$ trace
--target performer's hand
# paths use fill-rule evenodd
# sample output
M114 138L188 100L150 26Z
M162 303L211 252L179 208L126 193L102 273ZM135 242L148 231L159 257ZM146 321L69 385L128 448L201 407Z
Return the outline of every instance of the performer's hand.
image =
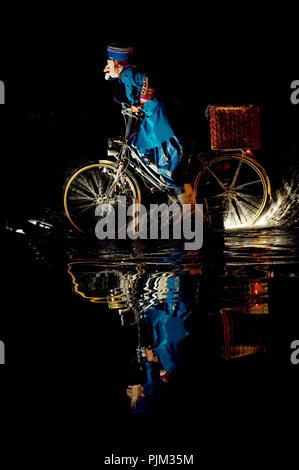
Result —
M145 352L145 356L147 361L150 362L158 362L158 360L156 356L155 357L152 349L147 349L146 347Z
M140 384L136 385L135 385L130 388L127 388L126 393L128 397L132 399L135 396L139 398L144 398L145 396L144 391L144 387Z
M137 105L137 106L132 105L130 108L131 111L136 114L139 114L140 110L141 112L142 107L141 105Z

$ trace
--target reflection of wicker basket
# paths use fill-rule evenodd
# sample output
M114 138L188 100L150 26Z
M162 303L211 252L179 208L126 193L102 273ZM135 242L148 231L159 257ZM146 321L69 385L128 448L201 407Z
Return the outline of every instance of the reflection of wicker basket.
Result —
M259 107L255 105L232 106L229 105L225 106L209 106L211 143L211 147L213 150L220 149L225 149L260 148L260 130Z

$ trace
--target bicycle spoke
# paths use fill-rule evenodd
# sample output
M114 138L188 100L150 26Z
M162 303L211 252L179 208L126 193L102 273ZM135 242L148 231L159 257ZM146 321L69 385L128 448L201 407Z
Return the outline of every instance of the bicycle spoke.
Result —
M251 214L250 214L245 206L245 205L239 203L240 210L242 213L244 217L246 223L251 218Z
M89 185L87 179L82 177L80 182L80 179L78 179L73 185L73 190L78 191L76 192L80 193L86 197L89 197L91 200L91 196L88 196L88 193L92 194L95 197L97 197L96 193L94 191ZM75 188L78 187L78 189Z
M237 215L240 222L242 222L239 211L238 206L238 205L235 199L234 200L233 198L231 202L235 212Z
M241 207L245 207L247 208L245 209L250 211L252 215L251 216L256 214L256 208L253 209L253 206L245 205L247 203L244 203L244 201L240 202L242 201L238 200L239 204L240 204L243 206ZM243 204L242 203L243 202Z
M235 194L236 195L238 196L239 195L242 197L246 198L247 200L253 202L251 203L257 202L257 200L260 195L261 198L261 194L251 194L246 192L236 191Z
M248 211L246 206L238 199L236 197L235 202L239 209L242 213L245 219L245 221L248 221L252 216ZM256 212L249 207L248 209L254 214Z
M234 188L237 178L239 174L240 170L243 160L240 160L238 164L238 166L234 175L232 182L230 186L230 188Z
M76 205L76 210L79 210L80 208L80 214L82 214L87 211L90 210L94 210L94 208L98 205L95 203L87 205Z
M226 190L226 188L224 184L222 182L211 169L202 159L198 157L205 169L207 169L213 177L222 188L224 190Z
M99 172L94 170L91 171L91 175L92 177L94 182L97 189L97 195L100 196L101 194L100 192L102 188L102 181L99 176Z
M70 195L70 199L79 199L94 200L94 197L92 197L88 195L80 189L76 189L76 187L71 189L72 195L71 197Z
M211 199L221 197L223 197L227 195L227 191L225 191L225 192L214 195L213 195L210 197Z
M235 186L235 190L241 189L247 186L255 184L262 184L262 181L260 180L254 180L256 181L251 181L243 184L236 187Z
M224 221L233 219L233 220L236 224L235 211L235 210L232 204L232 200L230 199L229 198L227 210L226 209L225 214Z
M82 175L82 179L87 190L88 189L96 198L97 196L97 195L93 188L91 184L91 180L90 182L84 174Z
M253 204L250 200L249 198L244 195L241 195L241 193L237 193L237 195L240 201L241 200L245 202L249 205L255 208L256 209L260 208L259 207L259 205L257 201L256 204ZM255 200L256 202L256 199Z
M117 201L118 195L126 196L126 207L139 200L135 192L136 184L125 174L116 182L115 180L116 172L116 168L101 163L89 166L78 171L70 180L66 187L64 202L65 209L67 216L74 227L82 232L94 232L94 225L96 220L95 213L96 207L100 204L110 204L114 205ZM116 183L114 189L113 194L109 197L106 196L108 190L114 182Z
M225 227L240 226L249 223L259 215L265 206L267 195L263 174L248 158L244 159L239 156L230 155L216 158L209 163L209 169L206 164L197 177L195 187L197 200L201 201L205 200L209 211L211 223L224 222ZM219 191L219 184L218 180L221 181L224 191Z

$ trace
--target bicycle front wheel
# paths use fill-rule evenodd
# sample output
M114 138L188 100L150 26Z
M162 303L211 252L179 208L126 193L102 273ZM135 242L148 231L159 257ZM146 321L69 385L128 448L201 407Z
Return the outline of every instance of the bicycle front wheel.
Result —
M253 223L262 213L266 205L268 197L270 194L270 182L263 167L257 162L251 158L240 155L227 155L217 157L208 162L205 162L202 169L196 177L194 184L194 189L197 202L203 204L206 217L211 225L226 228L231 228L247 226Z
M64 209L67 217L74 228L83 233L94 233L95 227L97 223L97 219L95 215L96 209L100 204L110 204L115 207L118 200L118 196L126 196L126 206L140 203L140 191L139 186L135 178L126 171L119 178L114 186L112 194L109 194L109 189L115 180L117 168L116 163L109 161L99 161L99 163L88 165L76 171L69 179L66 183L64 194Z

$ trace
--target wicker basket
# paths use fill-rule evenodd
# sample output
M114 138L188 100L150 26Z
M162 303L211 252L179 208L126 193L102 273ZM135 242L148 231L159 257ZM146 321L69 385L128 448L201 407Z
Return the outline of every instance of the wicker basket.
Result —
M232 105L220 106L209 106L210 125L211 145L212 150L225 149L242 149L249 148L256 149L260 148L260 126L259 107L255 105L231 106Z

